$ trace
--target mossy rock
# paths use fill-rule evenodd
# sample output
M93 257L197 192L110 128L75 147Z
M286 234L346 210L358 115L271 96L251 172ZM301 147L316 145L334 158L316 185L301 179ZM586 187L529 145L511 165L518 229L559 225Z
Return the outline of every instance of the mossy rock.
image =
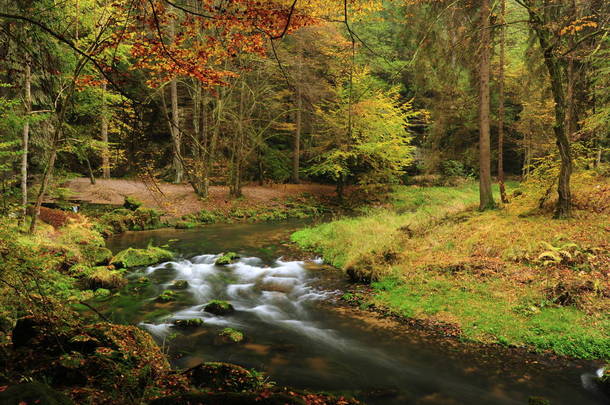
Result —
M128 281L124 277L122 272L116 270L112 270L104 266L92 268L90 273L85 275L80 281L82 288L90 290L102 289L106 289L110 290L115 289L119 289L127 285Z
M205 305L204 311L210 313L217 315L225 315L233 313L235 310L233 306L229 302L221 300L212 300Z
M176 327L184 329L200 327L204 324L203 320L199 318L193 318L189 319L180 319L173 321L173 325Z
M177 293L171 290L164 290L155 300L155 301L160 302L168 302L175 301L177 297Z
M89 245L85 245L79 247L82 254L86 262L92 265L97 265L108 264L112 258L112 252L105 247Z
M192 386L206 389L228 391L249 391L254 390L260 387L262 382L262 376L255 374L240 366L232 364L219 362L208 362L202 363L186 371L185 374Z
M172 405L179 404L202 405L305 405L306 403L303 399L283 393L277 393L267 392L263 393L243 392L220 392L216 393L210 392L201 393L197 392L192 392L153 400L149 405Z
M143 203L134 197L128 196L126 196L124 202L123 206L124 208L129 210L134 211L141 207Z
M0 403L4 405L18 405L27 404L50 405L74 405L74 402L70 398L63 394L54 390L49 386L45 384L37 382L33 382L9 386L7 389L0 393Z
M542 397L536 396L530 396L528 399L528 405L551 405L551 402L548 400Z
M607 365L601 373L601 377L597 378L597 380L596 381L602 392L604 392L606 396L610 397L610 365Z
M239 259L239 255L237 253L233 252L227 252L229 253L224 253L215 261L215 265L222 266L231 264L234 262L238 259Z
M141 249L129 248L118 253L111 261L111 263L120 268L128 268L142 266L147 266L155 264L165 260L171 260L173 256L173 253L167 250L157 247L151 246L145 249Z
M189 284L187 280L176 280L172 283L171 288L178 290L184 290L188 288L189 286Z
M175 225L175 228L178 229L192 229L197 227L199 225L198 224L194 222L184 221L177 221Z
M225 328L220 332L215 340L216 343L225 344L235 344L244 342L245 337L244 333L235 329L231 328Z

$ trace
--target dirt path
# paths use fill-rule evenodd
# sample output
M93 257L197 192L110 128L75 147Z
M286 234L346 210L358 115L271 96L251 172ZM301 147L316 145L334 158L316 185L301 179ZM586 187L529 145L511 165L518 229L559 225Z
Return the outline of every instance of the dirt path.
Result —
M237 204L244 207L264 205L278 205L288 197L308 193L318 197L327 197L333 195L334 187L329 185L311 184L287 184L263 186L244 186L243 191L244 198L239 200L229 199L227 186L210 186L210 197L204 201L198 198L189 185L164 183L157 183L161 192L153 192L142 182L138 180L114 179L105 180L97 179L95 186L91 184L88 178L78 178L70 181L66 185L74 194L72 199L93 203L122 205L126 196L134 197L143 202L145 206L164 210L169 215L178 217L187 214L197 212L203 209L227 209Z

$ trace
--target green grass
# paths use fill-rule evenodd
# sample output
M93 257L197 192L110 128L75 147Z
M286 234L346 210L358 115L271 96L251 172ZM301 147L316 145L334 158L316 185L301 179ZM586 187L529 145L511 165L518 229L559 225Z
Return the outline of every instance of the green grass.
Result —
M579 358L610 359L610 315L607 310L610 299L590 288L592 284L604 288L606 281L602 272L607 252L607 214L580 210L571 220L553 221L545 211L535 211L538 199L535 189L527 188L522 197L497 210L478 212L478 186L472 183L454 187L398 187L385 207L367 207L359 217L342 219L295 232L291 239L302 248L320 253L327 262L346 271L351 276L361 280L380 280L374 284L374 294L357 299L362 308L373 304L405 317L448 323L459 327L464 339L479 342L520 346ZM544 248L544 242L557 246L572 244L594 253L585 273L568 264L553 269L537 260ZM559 305L553 295L553 287L567 285L575 301L569 306ZM579 182L578 194L594 194L601 180L595 178L595 182ZM517 186L513 183L508 185L509 190Z
M495 279L482 283L475 283L471 280L456 280L446 276L437 276L431 279L413 277L404 283L396 283L395 279L389 279L373 284L376 292L372 302L402 316L413 318L439 320L459 324L463 337L473 341L532 347L540 351L549 350L561 355L590 359L610 359L610 317L589 315L573 307L535 306L531 304L532 312L519 303L511 303L504 295L504 279ZM521 301L535 299L535 291L522 291Z
M375 258L400 251L400 246L406 235L420 233L450 215L474 208L479 200L478 185L473 182L457 187L398 187L393 194L390 207L369 209L365 215L354 218L346 218L298 231L291 236L292 241L304 249L311 250L323 255L326 261L336 267L344 269ZM388 269L377 269L383 273Z

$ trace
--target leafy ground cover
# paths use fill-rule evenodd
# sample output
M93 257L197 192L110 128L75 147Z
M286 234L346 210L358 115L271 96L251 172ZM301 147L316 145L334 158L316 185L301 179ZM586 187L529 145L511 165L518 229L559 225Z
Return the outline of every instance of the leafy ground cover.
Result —
M510 184L511 203L493 211L479 212L474 208L478 197L476 184L467 184L456 187L400 187L394 192L391 202L381 207L371 208L358 217L343 219L296 232L292 238L300 247L318 252L330 263L344 270L355 280L372 281L373 293L365 298L363 306L375 305L397 315L457 326L462 338L487 343L521 346L582 358L610 359L610 266L609 245L610 219L610 185L607 178L579 174L575 180L576 210L573 218L566 220L551 220L552 198L543 199L538 187Z

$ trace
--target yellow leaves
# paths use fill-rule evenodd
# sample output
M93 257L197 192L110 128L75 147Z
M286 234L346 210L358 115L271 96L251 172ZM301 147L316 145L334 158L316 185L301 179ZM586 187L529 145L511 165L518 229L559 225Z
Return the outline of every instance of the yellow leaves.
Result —
M578 19L574 21L569 25L560 30L560 35L574 35L579 32L584 30L587 28L598 28L598 23L592 20L593 16L587 16Z

